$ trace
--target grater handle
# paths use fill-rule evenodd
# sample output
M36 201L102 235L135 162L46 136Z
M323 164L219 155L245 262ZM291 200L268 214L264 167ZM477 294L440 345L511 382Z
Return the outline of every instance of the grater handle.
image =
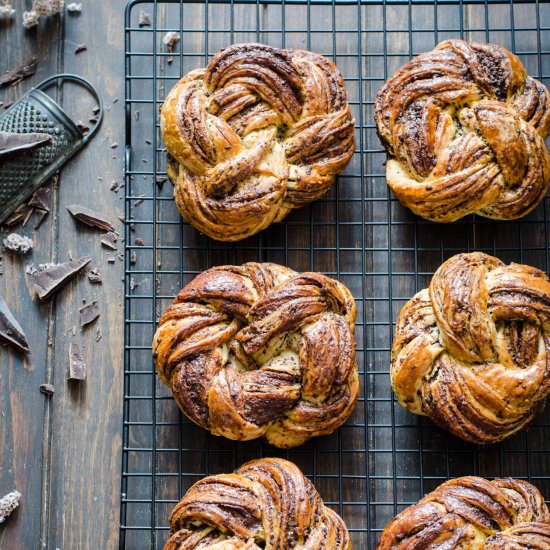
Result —
M35 87L38 89L43 90L53 82L59 80L66 80L76 82L83 86L92 96L98 104L99 110L97 122L83 138L83 144L89 141L97 131L101 125L104 113L103 105L95 88L88 80L78 75L67 73L62 73L60 74L54 75L44 80Z

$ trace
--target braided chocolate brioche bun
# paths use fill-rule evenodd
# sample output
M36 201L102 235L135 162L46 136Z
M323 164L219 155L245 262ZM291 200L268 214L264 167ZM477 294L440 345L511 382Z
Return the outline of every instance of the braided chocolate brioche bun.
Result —
M205 68L192 71L177 83L166 98L161 114L161 128L169 155L168 175L173 184L176 203L183 217L206 235L221 241L237 241L259 232L275 221L280 221L291 211L321 197L333 183L336 175L344 170L354 153L354 121L347 102L343 78L334 64L325 57L307 51L278 49L265 45L252 43L232 45L218 53Z
M289 550L293 549L314 550L351 550L349 535L343 520L331 509L326 507L314 486L292 462L276 458L265 458L248 462L231 474L224 474L207 477L193 485L172 511L170 521L172 535L163 550L192 550L196 548L215 550Z
M474 550L548 550L550 546L550 514L543 497L536 487L525 481L508 478L491 481L478 477L462 477L444 483L417 503L397 515L386 527L377 546L378 550L403 550L436 548Z
M378 93L375 104L375 118L379 136L389 155L386 171L388 184L402 204L423 218L438 222L451 222L472 213L495 219L517 219L531 212L545 196L550 180L550 158L544 142L550 128L549 92L544 85L527 75L524 67L516 55L498 45L470 43L454 39L442 42L433 50L416 57L402 67L389 79Z
M429 416L435 423L467 441L480 444L497 442L514 434L526 426L541 412L550 393L550 281L542 271L529 266L517 264L506 265L498 259L482 253L475 252L451 257L434 274L429 287L416 294L403 308L397 320L392 350L391 381L398 401L405 408L417 414Z
M358 378L354 340L355 304L350 292L343 284L319 273L298 273L276 264L264 263L248 263L241 266L220 266L205 271L183 288L161 318L153 343L155 366L162 381L171 388L175 399L188 418L212 433L236 440L248 440L264 436L273 446L287 448L302 444L312 437L331 433L344 423L354 409L358 395Z

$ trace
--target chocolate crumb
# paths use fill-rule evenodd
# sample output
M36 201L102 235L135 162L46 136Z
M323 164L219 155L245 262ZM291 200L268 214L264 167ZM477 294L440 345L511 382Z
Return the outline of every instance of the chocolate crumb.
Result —
M139 14L139 20L138 24L140 28L145 26L150 27L151 25L151 21L149 13L145 11L141 10Z
M42 384L39 386L40 392L41 392L46 395L49 396L53 395L55 393L55 389L53 385L45 383L46 384Z
M87 44L85 43L80 43L75 49L75 54L78 54L86 50L87 50Z
M144 246L144 242L142 238L136 238L135 240L135 244L138 246Z

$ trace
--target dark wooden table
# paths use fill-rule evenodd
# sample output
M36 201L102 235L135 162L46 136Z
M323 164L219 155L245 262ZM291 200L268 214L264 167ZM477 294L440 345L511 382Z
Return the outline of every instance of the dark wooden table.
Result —
M103 212L110 217L121 234L123 225L119 218L124 212L123 189L117 194L109 189L113 180L123 183L124 117L123 1L99 0L84 2L81 16L67 15L46 18L33 30L25 31L21 25L22 13L32 2L11 0L17 11L15 23L0 25L0 74L32 54L38 57L38 68L35 75L16 86L0 89L0 101L16 100L31 87L50 75L61 72L77 73L91 80L97 88L107 110L103 125L93 141L62 170L58 184L52 187L52 212L37 231L33 231L33 220L17 231L34 239L36 249L27 257L4 254L4 273L0 278L0 292L25 330L31 347L31 355L24 357L0 346L0 494L16 489L23 495L20 507L0 530L0 549L39 549L115 548L118 542L123 374L123 261L107 262L114 255L101 246L98 231L84 228L71 219L65 207L75 202ZM82 273L47 304L37 303L25 265L61 261L91 255L91 266L99 268L103 276L103 284L93 286ZM84 383L69 385L66 378L70 342L80 343L88 368L88 377ZM80 101L85 92L75 87L68 87L56 98L74 118L86 121L90 114L89 105ZM97 299L102 316L90 327L81 331L78 320L78 309L85 300ZM55 394L50 400L39 391L39 385L46 382L55 385ZM87 50L75 55L75 47L85 41ZM98 328L103 336L96 342ZM112 150L112 143L121 144Z

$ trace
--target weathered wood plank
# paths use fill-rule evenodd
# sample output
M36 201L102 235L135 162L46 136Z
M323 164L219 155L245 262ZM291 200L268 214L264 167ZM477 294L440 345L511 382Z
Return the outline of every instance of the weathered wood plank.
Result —
M43 263L51 260L53 231L51 214L37 230L33 232L34 218L30 219L26 227L15 230L34 239L34 251L26 258L3 253L5 272L0 278L0 292L25 331L31 348L31 353L27 359L0 346L0 492L3 494L15 488L22 493L21 506L0 531L0 548L38 548L40 539L42 484L42 466L44 412L47 406L47 398L39 392L39 384L46 382L46 365L53 359L54 349L48 345L51 305L38 303L34 298L29 276L24 273L27 263ZM59 39L62 35L60 17L52 17L42 23L38 29L25 32L21 24L22 14L26 3L22 0L11 2L17 11L16 22L0 25L0 72L4 72L31 55L37 55L38 67L35 75L13 87L0 89L0 101L8 102L17 99L31 87L58 70Z
M104 283L92 285L88 280L79 280L57 305L55 384L58 389L54 403L51 449L51 483L47 537L50 548L115 548L118 538L121 445L123 368L123 282L124 264L120 256L99 244L102 231L84 226L72 218L66 209L69 204L81 204L104 214L112 221L116 232L123 236L123 224L119 218L124 212L123 192L115 193L110 189L113 180L123 184L124 130L123 3L102 2L84 3L82 14L77 17L66 16L63 57L65 72L76 73L88 78L97 88L106 110L102 127L87 147L63 171L60 182L59 203L59 231L57 252L59 261L88 255L93 258L90 266L100 268ZM72 86L64 89L63 107L74 119L89 120L94 104L80 87ZM65 378L70 341L79 343L88 367L86 381L68 383ZM96 300L101 315L95 322L83 329L79 328L78 311L85 301ZM75 47L82 43L87 43L87 50L75 55ZM118 248L123 251L123 242L119 237ZM75 335L67 331L76 326Z

